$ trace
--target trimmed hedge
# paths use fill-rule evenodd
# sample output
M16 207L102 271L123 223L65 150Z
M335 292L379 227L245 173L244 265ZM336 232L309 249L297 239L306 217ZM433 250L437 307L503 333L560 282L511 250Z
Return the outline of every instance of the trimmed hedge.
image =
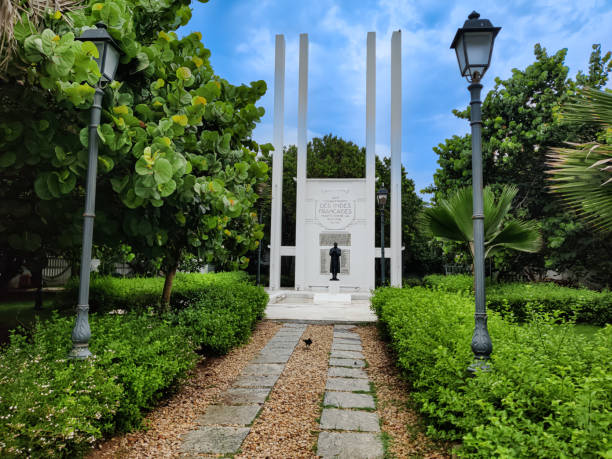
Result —
M582 288L578 289L559 286L553 283L504 283L502 284L487 284L486 300L488 308L505 314L509 312L519 321L525 321L534 309L552 313L558 311L564 318L575 318L576 322L604 325L612 322L612 292L608 291L599 292ZM453 275L449 276L431 275L424 278L424 284L432 288L437 288L447 291L469 293L473 292L473 277L468 275Z
M143 311L159 304L164 283L164 277L143 277L121 278L106 276L92 276L90 284L90 293L89 300L90 310L94 312L106 312L116 309ZM203 296L208 288L223 286L231 289L236 285L248 284L248 277L246 273L241 271L203 274L193 273L177 273L174 280L170 303L174 309L181 309ZM69 304L76 304L78 296L79 278L72 278L66 286L64 292L58 296L57 303L62 305Z
M463 442L458 452L461 457L480 458L500 457L527 458L579 457L584 458L609 457L612 452L610 429L612 422L612 377L608 371L612 366L612 327L608 326L589 339L577 333L571 324L556 324L542 316L522 325L505 322L496 312L489 316L489 330L493 340L492 371L468 377L466 370L472 359L470 345L473 328L473 301L469 296L417 287L410 289L377 289L372 299L372 305L397 357L397 364L413 387L412 398L428 421L428 433L438 438Z
M66 357L71 347L71 331L74 324L74 317L53 318L36 324L30 335L12 333L10 344L0 352L0 457L77 457L83 455L96 441L117 431L129 430L140 426L144 411L151 408L183 379L199 360L196 349L221 354L247 340L257 320L262 317L268 297L262 288L246 284L243 274L181 275L176 295L179 311L160 315L139 311L147 305L144 298L157 298L162 290L158 279L128 279L100 278L95 280L96 288L92 298L103 298L114 302L103 309L128 309L126 314L90 314L92 334L90 348L96 358L83 361L69 361ZM126 299L128 295L139 303L138 310L131 311Z

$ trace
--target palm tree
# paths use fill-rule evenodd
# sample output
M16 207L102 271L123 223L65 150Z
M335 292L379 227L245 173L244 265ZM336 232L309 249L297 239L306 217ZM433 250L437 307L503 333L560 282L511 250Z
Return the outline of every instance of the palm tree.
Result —
M542 241L535 221L521 221L508 216L512 201L518 190L515 186L504 185L499 199L495 200L495 194L489 186L485 187L483 194L484 200L484 222L485 258L497 251L506 248L527 252L536 252L540 249ZM472 211L472 187L463 187L447 199L441 199L437 206L425 209L420 218L420 226L427 233L433 236L448 240L468 243L473 259L474 249Z
M584 218L602 232L612 232L612 142L610 138L612 134L612 93L584 87L562 110L562 118L567 121L597 124L606 130L607 139L606 143L592 142L581 144L570 144L570 147L552 149L548 164L552 190L561 194L564 200Z

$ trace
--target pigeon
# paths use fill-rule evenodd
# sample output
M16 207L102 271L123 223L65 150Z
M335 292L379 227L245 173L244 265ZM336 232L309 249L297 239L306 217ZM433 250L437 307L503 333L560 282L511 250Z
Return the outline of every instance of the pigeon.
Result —
M309 347L312 343L313 341L309 338L303 340L307 347Z

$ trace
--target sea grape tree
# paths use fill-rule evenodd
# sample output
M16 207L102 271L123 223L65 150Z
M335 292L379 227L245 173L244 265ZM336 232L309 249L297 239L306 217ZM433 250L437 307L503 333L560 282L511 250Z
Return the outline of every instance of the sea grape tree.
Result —
M96 232L96 241L114 244L125 243L149 257L162 257L167 280L163 299L169 300L171 281L181 256L188 251L203 258L236 267L248 264L244 254L256 246L263 233L252 209L257 196L253 186L266 179L267 165L257 160L258 150L268 151L270 145L260 146L251 140L251 132L263 114L263 109L254 105L267 89L263 80L238 87L215 75L209 63L210 52L204 47L198 32L180 38L172 31L189 20L188 2L111 0L103 3L90 2L75 11L51 12L37 29L24 13L15 28L16 51L3 74L3 106L0 113L0 172L5 189L0 193L13 193L16 200L29 204L27 215L30 224L23 226L24 212L17 204L3 209L9 223L0 229L3 244L27 232L39 236L29 249L59 242L67 246L78 241L78 205L64 215L54 210L83 197L86 162L88 109L99 72L93 59L97 54L91 43L73 40L86 28L102 20L124 53L116 80L105 89L102 120L98 130L100 144Z

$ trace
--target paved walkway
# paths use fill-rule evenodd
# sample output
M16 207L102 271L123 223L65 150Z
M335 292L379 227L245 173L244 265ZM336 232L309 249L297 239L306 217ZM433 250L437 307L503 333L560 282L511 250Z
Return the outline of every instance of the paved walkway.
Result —
M346 324L373 323L377 321L376 315L370 308L370 302L367 295L361 294L359 299L353 299L348 302L337 302L331 301L320 304L313 303L313 295L307 296L300 296L296 291L280 291L270 295L270 301L265 310L265 318L271 320L316 324Z
M359 335L351 331L351 325L335 325L323 410L320 422L321 432L318 439L317 454L325 458L383 458L383 446L378 434L380 430L378 417L374 411L375 405L367 375L364 370L365 364ZM198 420L199 428L184 435L182 449L184 458L204 453L215 454L234 454L239 450L268 395L281 374L306 328L305 324L286 323L243 371L231 387L219 397L217 404L208 406L205 414Z
M351 325L335 325L327 381L320 424L321 432L318 439L317 454L324 458L360 459L365 458L383 458L384 450L379 436L380 428L378 415L374 412L375 403L367 374L364 370L365 360L362 351L361 340L358 334L351 331Z

